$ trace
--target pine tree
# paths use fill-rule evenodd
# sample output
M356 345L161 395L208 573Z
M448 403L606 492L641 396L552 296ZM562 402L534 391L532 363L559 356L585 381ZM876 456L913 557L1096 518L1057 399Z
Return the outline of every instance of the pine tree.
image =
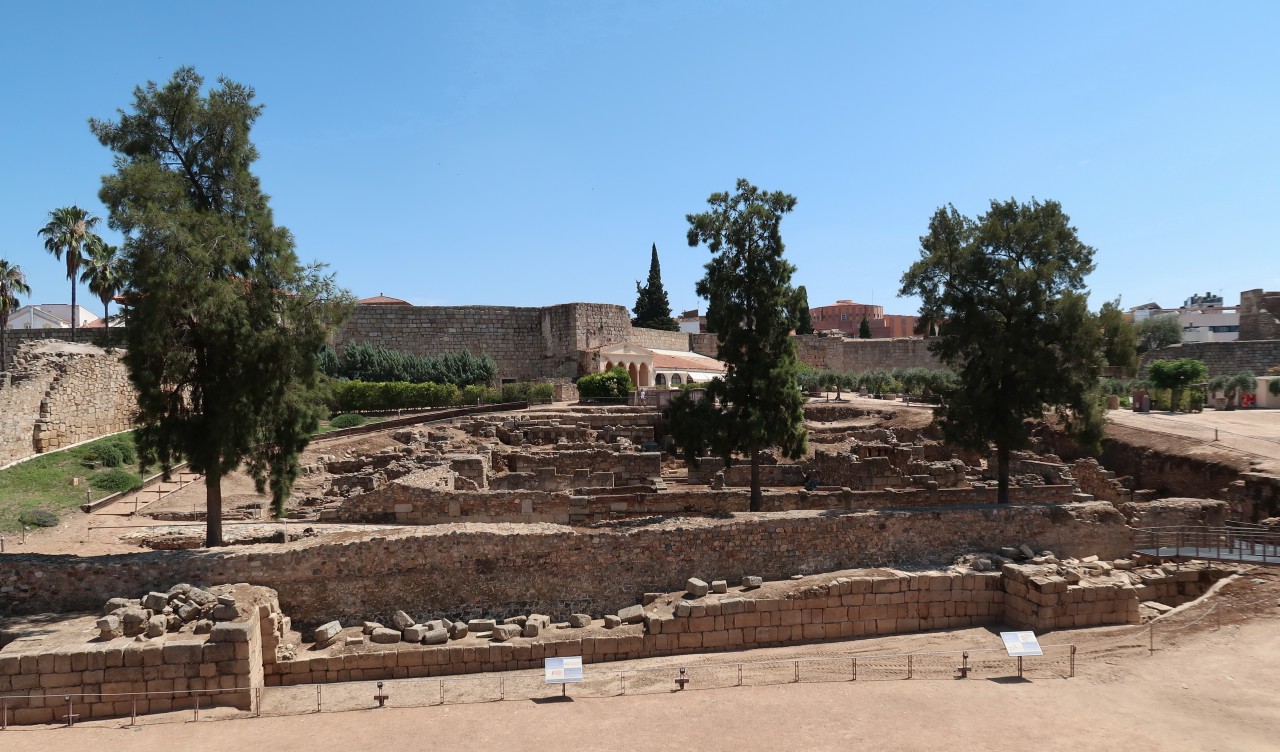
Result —
M859 339L872 339L872 334L871 329L867 319L864 315L859 327Z
M997 452L998 502L1007 504L1010 452L1028 445L1027 419L1042 418L1047 408L1053 410L1066 430L1087 446L1097 447L1101 438L1101 414L1097 384L1101 368L1102 337L1097 319L1088 309L1084 277L1093 270L1094 249L1081 242L1059 203L1052 201L1023 203L991 201L990 210L975 220L962 216L953 207L939 208L930 221L928 235L921 237L921 257L903 276L900 294L920 296L922 320L937 325L938 336L929 340L929 350L957 373L957 387L937 413L946 440L979 451L994 443Z
M728 365L726 376L711 380L701 405L687 398L672 400L672 434L687 456L708 448L730 462L734 453L746 454L751 464L751 511L761 510L760 452L767 447L779 447L783 455L794 460L806 452L807 434L803 426L803 396L798 387L798 368L794 341L790 336L795 292L790 285L794 267L783 258L784 247L779 228L782 217L794 207L796 198L781 192L766 193L740 178L736 194L716 193L709 197L710 212L687 215L689 246L705 243L713 255L695 291L709 302L707 319L718 340L718 358Z
M651 250L651 260L647 283L643 286L637 281L637 301L633 310L635 317L632 321L632 326L669 331L679 331L679 326L672 317L668 296L662 283L660 266L655 243Z
M796 335L806 335L813 334L813 330L806 287L803 285L796 287L793 305L793 316L796 322L795 329Z
M116 173L104 176L100 197L110 211L110 225L124 235L123 251L132 290L125 315L126 363L138 396L136 439L145 464L157 464L167 473L181 457L206 478L206 545L221 545L221 479L246 461L261 493L269 486L278 515L298 473L298 456L318 424L316 356L351 300L315 267L301 266L289 231L274 224L268 201L250 167L259 154L248 136L261 111L252 89L224 79L202 96L203 79L191 68L181 68L168 83L135 88L132 112L119 111L119 121L90 121L98 140L116 154Z

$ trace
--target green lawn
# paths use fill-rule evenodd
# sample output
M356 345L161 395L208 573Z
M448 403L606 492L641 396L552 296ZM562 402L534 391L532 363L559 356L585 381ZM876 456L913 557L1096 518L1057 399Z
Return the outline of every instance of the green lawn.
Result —
M85 502L86 485L72 486L71 479L77 475L92 480L99 470L85 465L86 461L100 445L123 441L132 446L132 433L127 433L97 441L70 449L47 453L0 472L0 532L13 532L20 529L20 514L35 510L46 510L61 517ZM92 495L95 500L117 490L92 487ZM141 472L135 463L123 465L120 469L136 475Z

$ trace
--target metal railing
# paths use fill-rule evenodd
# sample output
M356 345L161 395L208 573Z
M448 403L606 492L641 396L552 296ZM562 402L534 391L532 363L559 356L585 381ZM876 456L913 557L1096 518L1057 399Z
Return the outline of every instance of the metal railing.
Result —
M1076 648L1074 644L1043 646L1045 655L1021 659L1007 656L1002 649L976 649L775 660L700 662L695 655L689 663L611 670L606 663L587 666L582 684L547 685L540 669L464 676L376 680L216 690L164 691L137 693L61 693L54 691L36 699L26 695L0 695L0 730L13 725L17 711L27 707L55 708L54 722L74 723L127 717L131 726L195 721L226 718L296 715L392 707L405 708L514 700L539 701L565 696L586 698L795 683L1022 678L1069 678L1075 676ZM249 693L249 708L216 704L214 694ZM100 712L109 703L112 713Z
M1256 564L1280 564L1280 531L1261 527L1234 525L1226 527L1178 526L1133 529L1135 552L1154 557L1177 560L1198 559Z

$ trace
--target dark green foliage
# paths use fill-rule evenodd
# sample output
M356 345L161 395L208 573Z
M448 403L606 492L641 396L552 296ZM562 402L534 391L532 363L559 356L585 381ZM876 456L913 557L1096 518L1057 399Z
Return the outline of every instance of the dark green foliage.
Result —
M1084 279L1093 268L1094 249L1082 243L1057 201L991 202L989 212L973 221L950 207L939 209L930 220L928 234L921 238L921 258L903 275L900 295L919 295L924 326L939 324L939 335L929 341L929 350L956 372L957 385L936 415L949 442L984 451L990 442L997 446L999 501L1007 504L1010 451L1028 446L1027 419L1041 418L1047 408L1053 408L1067 430L1086 446L1096 447L1101 439L1102 413L1096 389L1101 366L1101 335L1096 319L1088 310Z
M609 400L614 401L626 399L629 393L634 387L627 371L619 366L607 371L583 376L578 379L577 386L581 398L585 400Z
M131 110L119 112L118 120L90 121L97 139L115 153L115 172L105 176L99 196L110 211L110 225L124 235L123 256L133 293L126 315L126 364L138 395L137 444L145 465L158 464L167 472L180 457L206 477L207 545L221 545L221 478L245 462L261 491L270 488L278 515L298 473L298 456L317 427L321 408L313 393L317 386L316 355L352 301L318 266L301 266L289 230L275 225L268 199L250 168L259 155L249 134L261 111L252 89L225 79L202 95L203 79L191 68L182 68L166 83L135 88Z
M1177 315L1171 314L1166 314L1146 318L1136 325L1136 335L1137 339L1136 352L1139 354L1152 350L1178 344L1182 342L1182 328Z
M346 413L335 416L329 422L330 427L337 429L342 429L356 427L365 424L365 419L362 415Z
M761 509L760 450L777 446L785 458L796 459L806 452L807 434L803 425L803 396L797 387L797 360L790 332L794 324L790 310L796 297L790 282L795 268L783 258L784 246L780 232L781 218L795 207L796 198L781 192L766 193L740 178L735 193L714 193L708 198L709 212L687 215L689 246L705 244L713 255L695 292L708 301L707 326L717 335L718 359L728 364L727 374L708 383L703 404L690 413L697 419L713 421L710 426L675 437L687 452L702 450L697 444L706 439L705 448L731 462L735 453L746 454L751 465L751 511ZM692 426L689 420L677 419L676 425Z
M868 321L864 315L859 327L859 339L872 339L872 334L871 329Z
M405 382L376 382L349 381L333 384L331 408L338 411L373 411L440 407L459 403L460 390L454 384L412 384Z
M466 349L436 357L415 355L365 343L355 343L344 347L340 358L328 347L320 351L317 364L327 376L370 382L393 382L451 384L461 387L490 382L497 369L495 362L488 355L474 356Z
M1269 381L1268 390L1271 395L1280 396L1280 378L1276 378Z
M134 473L118 468L113 468L94 473L88 478L91 488L109 493L116 493L131 490L142 485L142 478Z
M1104 359L1107 365L1119 369L1121 376L1132 376L1138 369L1138 333L1136 327L1125 318L1120 307L1120 299L1103 303L1098 315L1098 322L1102 330L1103 348Z
M501 401L501 393L500 391L481 384L476 384L463 388L458 400L458 404L463 405L494 404Z
M1208 382L1209 391L1222 392L1229 405L1234 405L1238 394L1251 392L1256 386L1256 377L1251 371L1243 371L1236 374L1222 374Z
M797 335L805 335L814 334L806 288L803 284L796 288L792 306L792 312L795 322L794 330Z
M632 321L633 326L668 331L679 331L679 326L672 317L668 296L662 283L660 266L655 243L651 250L651 261L647 281L643 286L637 281L637 301L633 310L635 317Z
M103 443L92 448L88 456L88 460L92 463L97 463L109 468L120 467L124 462L123 454L118 446L111 443Z
M723 419L722 412L713 400L689 391L682 390L672 396L665 415L668 433L673 439L676 451L688 462L705 455L710 448L722 446L730 443L731 439L722 433L728 428L728 422Z
M548 382L522 382L510 384L503 384L501 391L501 402L505 403L525 401L536 403L544 403L551 402L554 398L554 385Z
M1169 389L1171 393L1171 410L1179 405L1181 394L1186 387L1192 384L1205 381L1208 376L1207 366L1201 361L1190 358L1169 360L1157 360L1152 362L1148 368L1148 376L1152 385L1159 389Z
M21 524L32 527L56 527L60 522L59 517L53 512L43 509L35 509L22 512L19 516L19 520Z

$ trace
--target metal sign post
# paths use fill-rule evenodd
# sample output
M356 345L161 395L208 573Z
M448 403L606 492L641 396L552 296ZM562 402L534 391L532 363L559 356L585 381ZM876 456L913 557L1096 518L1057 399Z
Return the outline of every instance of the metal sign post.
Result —
M1023 679L1023 657L1028 656L1042 656L1043 652L1034 633L1029 631L1021 632L1001 632L1000 635L1008 655L1017 658L1018 666L1018 677Z

